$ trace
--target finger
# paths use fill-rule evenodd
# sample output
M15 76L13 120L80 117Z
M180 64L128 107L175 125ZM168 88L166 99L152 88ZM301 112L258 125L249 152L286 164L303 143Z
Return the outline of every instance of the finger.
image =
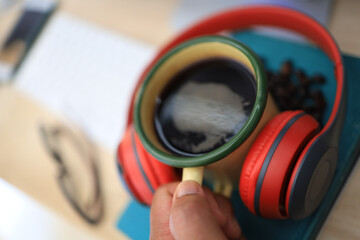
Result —
M167 184L158 188L155 193L152 201L150 215L150 239L162 240L163 239L173 239L173 238L170 232L169 225L169 219L171 207L172 205L173 197L176 187L180 182L176 182L174 183Z
M223 231L228 238L234 239L238 239L241 235L241 230L235 218L231 203L228 198L225 197L219 194L217 194L213 193L210 189L206 188L204 188L205 193L210 206L217 220L218 224L222 227Z
M242 231L235 217L231 202L230 203L229 199L219 194L215 194L215 198L219 206L223 213L226 217L226 222L222 227L223 230L227 237L231 239L239 239L241 236Z
M228 215L224 214L223 210L221 210L217 201L215 197L215 195L209 188L205 187L203 188L208 201L211 209L213 212L214 216L215 216L218 223L221 227L225 225L227 221L227 216Z
M180 183L176 189L173 199L173 203L170 215L170 230L173 236L177 240L200 239L213 240L211 239L217 240L226 239L211 209L204 191L199 184L194 181L185 181Z

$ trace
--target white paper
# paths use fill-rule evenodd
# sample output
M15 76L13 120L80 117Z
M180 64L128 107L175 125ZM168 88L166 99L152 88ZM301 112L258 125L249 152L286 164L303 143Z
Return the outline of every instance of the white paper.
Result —
M127 37L106 30L68 15L60 14L53 17L32 50L15 78L15 85L54 111L63 115L82 127L92 139L111 150L115 149L124 131L130 98L137 79L154 53L154 47Z
M98 238L76 227L55 213L46 208L13 186L1 179L0 180L0 196L6 196L1 199L0 210L0 239L15 240L31 239L42 240L46 240L50 239L54 240L67 239L78 239L97 240Z

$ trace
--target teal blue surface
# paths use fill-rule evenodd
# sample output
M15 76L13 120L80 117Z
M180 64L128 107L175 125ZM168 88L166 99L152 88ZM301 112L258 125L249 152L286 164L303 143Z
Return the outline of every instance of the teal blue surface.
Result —
M324 201L316 212L310 216L300 221L284 220L269 220L260 218L253 215L245 208L241 201L237 192L233 194L232 200L237 218L248 240L255 239L314 239L318 233L320 229L349 174L359 154L360 134L360 59L348 56L344 56L344 62L347 82L348 94L348 102L344 128L342 134L339 147L339 159L334 181L332 183ZM267 69L278 70L285 60L292 60L296 69L301 68L309 75L316 73L320 73L326 76L327 82L321 87L328 102L333 102L335 91L335 80L333 74L333 64L322 51L305 44L294 43L255 34L248 32L242 32L233 36L251 47L260 57L264 59L264 64ZM149 209L132 201L124 213L119 219L117 227L132 239L148 239L149 233ZM327 107L324 120L330 115L331 105Z
M149 221L150 217L150 210L148 207L144 206L133 200L132 200L116 224L117 229L120 229L123 233L129 237L134 240L149 239L150 229Z

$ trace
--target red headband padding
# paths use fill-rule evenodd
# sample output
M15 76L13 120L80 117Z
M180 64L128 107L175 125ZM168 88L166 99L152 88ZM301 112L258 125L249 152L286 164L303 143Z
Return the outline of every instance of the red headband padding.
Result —
M164 46L142 74L138 82L132 97L128 118L128 125L132 122L133 108L135 94L148 72L153 66L164 54L177 45L192 38L207 35L215 34L224 31L235 31L242 30L256 26L268 26L277 27L293 31L302 34L315 43L323 50L334 63L335 69L335 75L337 82L336 96L331 114L325 126L319 134L323 133L331 124L337 114L343 90L343 85L344 75L341 55L337 45L332 37L324 27L312 18L300 12L286 8L271 6L253 6L226 11L199 22L180 34L168 44Z

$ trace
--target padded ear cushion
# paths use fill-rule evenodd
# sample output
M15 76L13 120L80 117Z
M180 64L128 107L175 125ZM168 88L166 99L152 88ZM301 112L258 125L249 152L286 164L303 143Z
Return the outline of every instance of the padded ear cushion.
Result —
M155 190L162 185L178 180L179 180L179 177L177 176L174 168L165 164L161 162L155 158L149 153L146 150L143 146L138 136L136 134L135 139L140 160L145 173L152 185L154 190Z
M286 218L290 216L286 211L285 200L290 178L293 172L295 164L299 161L299 157L305 146L315 135L319 127L318 122L311 116L304 113L299 114L294 116L283 128L277 137L266 157L261 171L263 174L259 176L256 188L257 195L255 195L254 203L257 210L263 217L270 218Z
M148 174L154 174L154 177L158 178L157 179L158 185L154 187L156 189L162 185L172 182L181 180L181 179L179 175L174 168L161 162L152 156L150 153L146 152L148 162L151 166L152 171Z
M151 197L152 193L150 188L148 187L145 179L143 179L141 171L137 165L138 165L135 153L134 153L132 141L132 134L133 128L131 124L126 130L124 137L121 142L118 148L117 157L118 168L120 171L120 175L127 188L132 196L139 202L145 204L145 199ZM136 182L135 179L139 179Z
M304 113L301 111L287 111L278 115L267 124L263 129L253 144L245 160L241 174L240 179L239 190L241 198L246 207L254 214L260 214L256 210L254 202L255 198L256 187L258 183L258 178L262 169L265 160L268 155L269 151L272 147L274 142L278 137L281 132L286 125L295 117ZM316 127L317 128L318 125L314 119ZM277 204L277 208L279 208L279 204ZM297 149L298 145L294 148ZM313 126L309 128L313 129Z
M118 149L118 164L122 178L133 196L136 200L143 204L150 205L153 197L153 194L158 187L166 183L177 180L177 177L173 168L162 163L152 157L150 158L151 155L146 152L132 125L130 125L127 129L124 137Z
M252 145L245 159L242 169L240 177L239 190L240 196L245 206L255 215L254 202L253 196L254 196L257 179L257 177L259 174L264 160L266 155L266 150L270 149L272 143L276 136L280 131L285 122L293 116L290 116L288 112L283 112L278 115L269 122L262 130Z

